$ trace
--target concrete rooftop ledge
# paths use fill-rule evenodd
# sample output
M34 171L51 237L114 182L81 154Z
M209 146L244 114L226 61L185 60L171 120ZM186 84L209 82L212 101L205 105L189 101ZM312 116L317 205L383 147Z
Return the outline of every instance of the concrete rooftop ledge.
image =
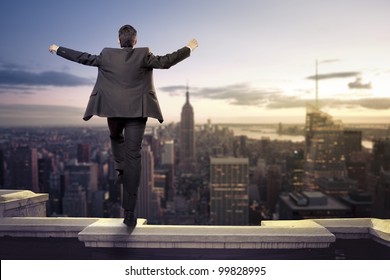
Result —
M314 221L321 225L325 227L331 232L338 238L343 239L350 239L371 238L376 241L386 246L390 247L390 219L385 220L373 218L355 218L353 219L319 219Z
M341 219L321 219L277 221L264 221L258 226L190 226L168 225L148 225L146 219L138 219L136 228L129 228L122 223L122 218L86 218L46 217L46 208L47 194L36 194L30 191L20 190L0 190L0 256L5 259L125 259L132 258L148 259L153 256L159 259L174 258L196 259L207 258L226 259L227 257L243 259L303 259L363 259L367 257L383 259L390 259L390 220L369 218Z
M76 239L84 243L86 247L97 248L146 248L183 249L188 248L195 249L290 249L327 248L338 239L371 239L390 248L390 220L373 219L369 218L359 219L325 219L282 221L263 221L261 226L184 226L162 225L148 225L144 219L138 219L137 226L133 229L126 227L119 218L112 219L104 218L56 218L34 217L0 218L0 237L69 238Z
M80 231L84 230L89 225L99 220L98 218L67 218L27 217L14 217L12 218L0 218L0 237L8 236L13 237L34 237L45 238L49 237L64 238L77 238Z
M267 227L257 226L187 226L147 225L144 220L139 220L136 228L130 229L123 225L122 220L118 219L102 219L86 227L79 235L79 240L83 241L87 247L108 247L131 248L181 248L222 249L291 249L314 248L325 248L335 241L335 236L325 228L312 221L295 222L295 226L291 227L275 227L271 226Z

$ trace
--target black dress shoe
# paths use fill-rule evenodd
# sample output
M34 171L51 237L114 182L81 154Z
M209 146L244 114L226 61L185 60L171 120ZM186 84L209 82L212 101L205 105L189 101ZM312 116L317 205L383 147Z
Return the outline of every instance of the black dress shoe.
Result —
M130 227L135 227L137 222L137 219L134 212L126 211L125 212L125 219L124 217L123 223Z

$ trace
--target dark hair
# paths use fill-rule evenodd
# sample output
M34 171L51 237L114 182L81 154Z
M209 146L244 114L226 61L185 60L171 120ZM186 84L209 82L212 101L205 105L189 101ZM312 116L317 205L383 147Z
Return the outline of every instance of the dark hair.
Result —
M134 46L136 42L136 38L137 32L134 27L133 27L130 25L123 25L119 30L119 36L120 46L123 47L132 47Z

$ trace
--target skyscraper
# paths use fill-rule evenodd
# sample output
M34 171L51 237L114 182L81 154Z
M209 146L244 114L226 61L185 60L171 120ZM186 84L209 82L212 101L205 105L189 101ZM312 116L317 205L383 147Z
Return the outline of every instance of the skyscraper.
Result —
M99 190L98 189L98 168L97 164L93 162L89 163L69 162L65 167L64 173L66 182L65 183L66 185L70 185L74 183L77 183L81 185L87 193L89 199L92 192Z
M189 101L189 91L187 85L186 96L186 103L183 105L181 114L180 131L180 173L194 173L195 163L195 142L194 137L195 139L194 130L194 112L192 107Z
M161 160L161 164L164 165L173 165L174 163L175 158L174 157L174 141L172 140L165 140L164 143L164 147L162 153Z
M141 155L142 165L141 178L140 185L138 193L138 199L136 211L138 217L148 219L149 222L155 222L160 216L160 199L154 185L154 161L153 154L150 147L149 143L144 139L142 146Z
M86 193L83 187L77 183L73 183L69 185L68 185L63 198L62 200L63 202L63 214L64 214L71 217L87 217L87 202Z
M174 141L172 140L165 140L164 143L161 159L161 167L159 171L164 174L166 178L165 183L166 181L165 188L165 199L171 201L172 201L175 193L174 178L174 171L175 173L174 166L175 160L174 145Z
M77 159L79 163L88 163L90 162L91 154L91 145L87 143L79 143L77 147Z
M91 207L92 197L94 192L98 191L98 167L97 163L93 162L87 163L81 163L74 161L75 162L70 162L66 165L64 170L65 184L66 188L71 185L76 184L80 185L83 189L85 191L88 205L88 216L91 212Z
M15 149L12 153L10 164L11 182L12 188L19 189L24 189L31 190L34 192L39 192L38 175L38 167L37 150L26 146L22 146Z
M381 171L381 170L390 171L390 139L379 139L374 141L373 150L373 157L372 172L376 175L380 175Z
M226 157L222 158L210 158L210 212L211 224L220 225L248 225L249 219L249 197L248 193L249 183L249 162L248 158L241 158Z
M315 108L309 108L308 106L306 115L305 132L306 151L305 156L305 182L310 189L316 188L315 184L315 180L322 177L327 177L342 178L346 176L346 161L344 137L344 132L341 122L333 120L331 116Z
M347 162L348 162L353 154L362 151L362 131L350 130L344 130L343 133L344 140L345 146L345 153Z
M43 193L50 193L50 174L52 174L54 170L54 160L52 156L53 155L45 154L40 158L38 160L38 173L39 191Z
M318 189L318 185L314 182L318 179L323 177L340 179L347 177L347 167L346 163L353 152L357 152L361 150L361 132L357 131L345 131L341 122L334 120L331 116L320 110L319 106L318 87L318 63L316 60L315 71L315 102L314 106L308 104L306 110L305 137L306 150L305 153L305 166L304 168L305 174L304 178L306 186L310 189Z
M382 168L380 172L379 181L375 188L374 197L373 213L373 217L380 218L384 218L389 219L390 217L390 172L389 170L385 170Z
M271 214L275 213L276 207L276 203L277 205L279 195L281 190L282 182L281 170L280 166L276 165L269 165L267 169L266 179L267 193L267 200L266 204Z
M375 187L374 194L373 216L379 218L390 218L390 139L382 139L374 141L373 154L374 161L372 166L372 170L374 174L379 180Z
M295 149L291 154L287 161L288 167L291 171L290 180L290 184L291 184L294 191L302 191L304 186L303 182L304 172L303 165L304 167L304 153L303 149Z

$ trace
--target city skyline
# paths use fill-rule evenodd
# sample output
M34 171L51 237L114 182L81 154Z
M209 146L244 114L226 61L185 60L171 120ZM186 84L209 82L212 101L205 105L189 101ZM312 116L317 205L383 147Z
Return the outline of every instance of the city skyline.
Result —
M2 41L0 60L0 126L25 125L104 125L106 120L96 117L87 123L81 119L96 77L96 69L61 60L48 52L48 46L53 43L98 55L103 47L117 47L117 29L124 24L132 24L138 31L138 46L149 46L154 54L164 54L178 49L194 37L198 39L200 45L191 58L167 71L155 70L157 92L166 123L179 120L188 81L196 123L204 123L209 119L216 123L266 123L285 122L304 123L306 102L314 102L315 92L315 65L318 60L318 76L320 107L325 111L344 122L389 122L390 102L390 68L387 64L390 60L390 39L386 28L390 23L387 13L390 3L384 0L364 1L258 1L170 1L168 5L158 1L113 1L89 1L77 2L77 10L71 0L60 8L49 1L30 2L4 0L0 5Z

